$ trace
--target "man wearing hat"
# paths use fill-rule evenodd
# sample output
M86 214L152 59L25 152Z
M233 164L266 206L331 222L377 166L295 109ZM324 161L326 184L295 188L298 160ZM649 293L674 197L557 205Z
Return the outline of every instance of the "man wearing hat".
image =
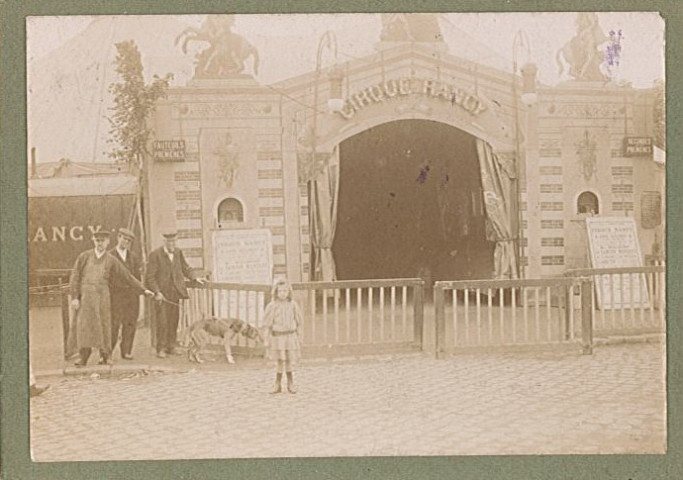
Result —
M125 360L133 360L132 349L137 325L144 316L144 299L136 290L125 283L114 281L110 287L112 309L111 316L111 351L113 352L118 342L120 332L121 336L120 350L121 358ZM119 228L116 246L110 250L110 254L117 258L136 279L141 280L142 266L139 257L130 249L135 236L133 232L126 228Z
M185 284L185 279L195 280L204 284L204 279L198 278L186 261L182 251L176 247L177 232L171 231L163 233L163 245L150 253L147 268L146 286L155 293L156 329L156 350L158 358L164 358L169 354L181 354L176 350L177 336L177 330L179 319L179 300L188 298L188 294Z
M79 255L72 270L70 281L70 291L72 298L72 306L76 312L77 317L75 322L76 334L76 342L80 358L74 365L80 367L85 366L93 348L99 349L101 358L100 364L111 364L111 309L110 282L119 282L128 286L137 294L154 295L151 291L145 289L141 283L113 256L106 251L109 244L110 233L104 229L93 233L94 249L88 250Z

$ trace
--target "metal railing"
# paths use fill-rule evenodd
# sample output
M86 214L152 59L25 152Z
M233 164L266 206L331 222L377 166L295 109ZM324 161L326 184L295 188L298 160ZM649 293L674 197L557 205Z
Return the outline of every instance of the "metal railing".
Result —
M59 305L61 301L61 297L60 293L62 288L69 283L71 269L34 269L29 272L29 306L54 306Z
M579 344L576 313L571 302L572 288L578 284L575 278L551 278L546 279L450 281L437 281L434 286L434 301L436 330L435 341L435 353L437 357L445 353L463 350L485 350L494 347L515 347L557 344Z

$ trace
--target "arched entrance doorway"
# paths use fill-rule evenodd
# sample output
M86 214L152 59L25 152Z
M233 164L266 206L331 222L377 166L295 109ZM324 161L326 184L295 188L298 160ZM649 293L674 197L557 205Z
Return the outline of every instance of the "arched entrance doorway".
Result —
M338 279L422 277L432 281L492 277L493 255L494 243L487 241L480 169L474 136L449 125L427 120L398 120L373 127L341 142L339 148L340 173L336 232L332 248Z

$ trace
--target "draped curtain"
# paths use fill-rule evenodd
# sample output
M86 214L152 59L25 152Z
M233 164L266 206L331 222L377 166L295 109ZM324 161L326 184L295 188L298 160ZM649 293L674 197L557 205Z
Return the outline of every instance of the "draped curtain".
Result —
M332 246L336 230L339 183L339 150L336 146L334 150L324 161L321 167L317 169L309 182L309 206L311 250L311 279L315 281L336 281L336 274L335 263L332 252Z
M494 276L498 279L518 279L518 262L513 229L513 218L514 212L512 206L513 194L512 189L513 179L516 177L513 164L505 162L500 156L495 154L488 143L480 139L476 139L476 146L479 159L485 208L488 224L489 239L495 241L494 260Z

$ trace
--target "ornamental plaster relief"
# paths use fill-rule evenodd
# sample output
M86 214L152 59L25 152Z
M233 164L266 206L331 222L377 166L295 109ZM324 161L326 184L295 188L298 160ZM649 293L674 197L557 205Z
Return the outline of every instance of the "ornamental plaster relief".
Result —
M278 109L274 107L272 103L248 103L244 102L242 103L184 103L173 105L171 113L173 119L188 118L196 119L219 118L242 117L274 117L279 116Z
M549 116L558 117L588 118L595 119L614 119L618 118L623 119L624 115L631 117L633 113L631 105L624 106L623 104L613 103L600 104L590 103L572 103L558 104L552 103L543 107L541 113Z

